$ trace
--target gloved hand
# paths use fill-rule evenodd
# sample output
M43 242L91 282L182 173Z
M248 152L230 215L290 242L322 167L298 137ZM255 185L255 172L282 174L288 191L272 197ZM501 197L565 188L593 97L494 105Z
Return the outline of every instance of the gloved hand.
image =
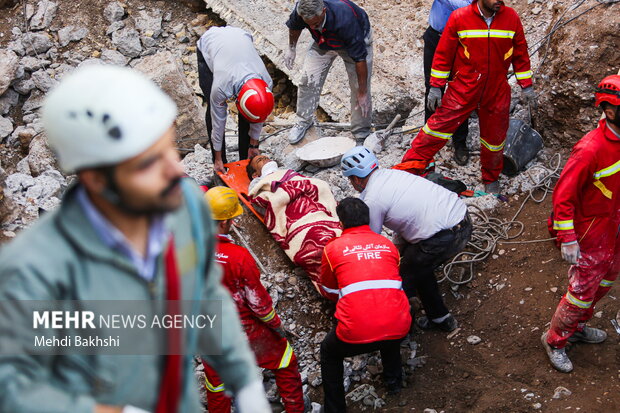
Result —
M283 338L287 339L288 341L288 334L285 329L281 326L276 328L275 327L274 331Z
M431 87L427 98L427 106L429 110L434 111L441 105L442 97L442 92L440 88L435 87Z
M579 245L577 241L570 242L561 244L561 252L562 258L566 261L571 264L577 264L577 260L581 257L580 249Z
M296 46L289 45L289 47L285 53L284 58L285 66L290 70L292 70L293 66L296 56Z
M522 90L523 96L532 109L536 111L538 108L538 99L537 95L532 86L531 86Z
M240 413L270 413L271 409L268 402L261 381L255 380L241 389L236 396L236 406Z

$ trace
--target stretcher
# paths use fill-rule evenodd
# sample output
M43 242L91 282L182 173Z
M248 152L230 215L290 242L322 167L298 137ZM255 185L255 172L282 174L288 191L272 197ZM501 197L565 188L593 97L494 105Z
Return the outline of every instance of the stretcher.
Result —
M223 173L217 172L217 174L224 183L226 185L237 193L242 203L264 224L264 220L262 215L256 211L251 202L248 193L250 181L249 177L247 175L246 168L249 162L249 159L224 164L224 167L227 168L227 173ZM320 295L323 295L321 289L317 283L311 280L314 287ZM248 244L246 247L251 251ZM257 261L257 257L253 254L254 257Z
M248 193L250 181L249 177L247 175L246 168L250 160L246 159L240 161L228 163L223 166L227 169L227 173L224 174L219 172L216 173L224 183L227 186L232 189L238 194L239 198L246 207L264 224L263 216L257 212L252 205Z

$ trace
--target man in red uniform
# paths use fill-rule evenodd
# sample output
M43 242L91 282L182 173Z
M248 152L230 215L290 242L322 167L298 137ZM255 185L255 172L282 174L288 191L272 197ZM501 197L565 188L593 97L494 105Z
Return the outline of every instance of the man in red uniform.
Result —
M573 366L565 351L566 342L601 343L608 337L605 331L584 325L592 316L595 304L608 292L620 271L620 244L618 236L620 221L620 112L620 76L612 75L603 79L596 91L596 105L602 108L606 117L599 122L598 128L585 135L574 147L558 181L553 196L552 233L557 233L557 244L561 247L562 258L570 263L568 292L563 296L551 321L550 329L542 335L542 341L553 367L562 372L571 372Z
M536 107L536 95L532 87L532 75L526 40L520 19L513 9L505 6L501 0L475 0L468 6L455 10L450 16L443 32L433 60L427 106L432 110L436 110L412 143L412 147L405 154L402 161L418 161L427 166L434 156L447 142L459 126L468 119L472 111L478 111L480 129L482 181L485 185L485 191L499 193L499 175L502 170L504 142L509 123L510 87L507 81L507 73L512 63L518 81L528 102ZM441 91L450 78L448 88L443 98ZM423 172L423 168L411 172L418 173Z
M409 331L411 324L408 300L402 288L402 282L399 272L399 252L392 242L371 230L369 224L369 207L359 198L346 198L339 203L336 210L343 227L343 235L330 241L325 247L322 259L322 287L331 299L337 300L335 317L338 321L335 329L328 333L321 345L321 367L325 401L324 412L342 413L346 411L343 377L343 358L379 350L382 358L384 380L390 394L400 393L402 379L400 349L400 342Z
M230 292L238 310L241 322L260 367L272 370L276 379L276 383L286 411L292 413L304 413L304 405L301 379L295 354L282 329L280 320L273 307L271 298L260 281L260 273L253 258L246 249L233 243L229 235L235 217L239 216L243 211L236 194L232 189L222 186L211 188L204 196L209 204L213 218L217 222L218 238L216 260L224 268L223 284ZM231 409L231 399L224 394L225 387L213 369L205 364L207 399L209 412L218 413L229 413Z

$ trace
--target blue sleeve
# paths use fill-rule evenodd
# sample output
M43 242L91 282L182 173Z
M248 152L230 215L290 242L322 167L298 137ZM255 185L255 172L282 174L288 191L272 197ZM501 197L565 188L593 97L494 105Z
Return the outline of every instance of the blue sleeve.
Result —
M300 17L296 11L297 3L294 6L293 10L290 15L288 21L287 19L286 26L291 30L302 30L306 27L305 23L301 17Z
M472 1L468 0L434 0L436 1L444 7L452 11L456 10L456 9L470 5Z
M338 32L338 35L345 45L348 54L354 62L358 62L366 60L367 54L367 49L365 41L365 34L362 28L356 19L351 19L349 24L342 26Z

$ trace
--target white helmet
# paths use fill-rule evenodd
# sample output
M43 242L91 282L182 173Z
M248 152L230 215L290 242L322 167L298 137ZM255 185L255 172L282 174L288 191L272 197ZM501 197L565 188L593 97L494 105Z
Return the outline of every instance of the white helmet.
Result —
M45 99L42 112L42 119L50 146L55 151L62 169L68 173L85 168L115 165L142 153L159 139L173 123L177 115L176 106L172 99L142 74L132 69L103 65L92 65L80 68L64 79L60 83Z

